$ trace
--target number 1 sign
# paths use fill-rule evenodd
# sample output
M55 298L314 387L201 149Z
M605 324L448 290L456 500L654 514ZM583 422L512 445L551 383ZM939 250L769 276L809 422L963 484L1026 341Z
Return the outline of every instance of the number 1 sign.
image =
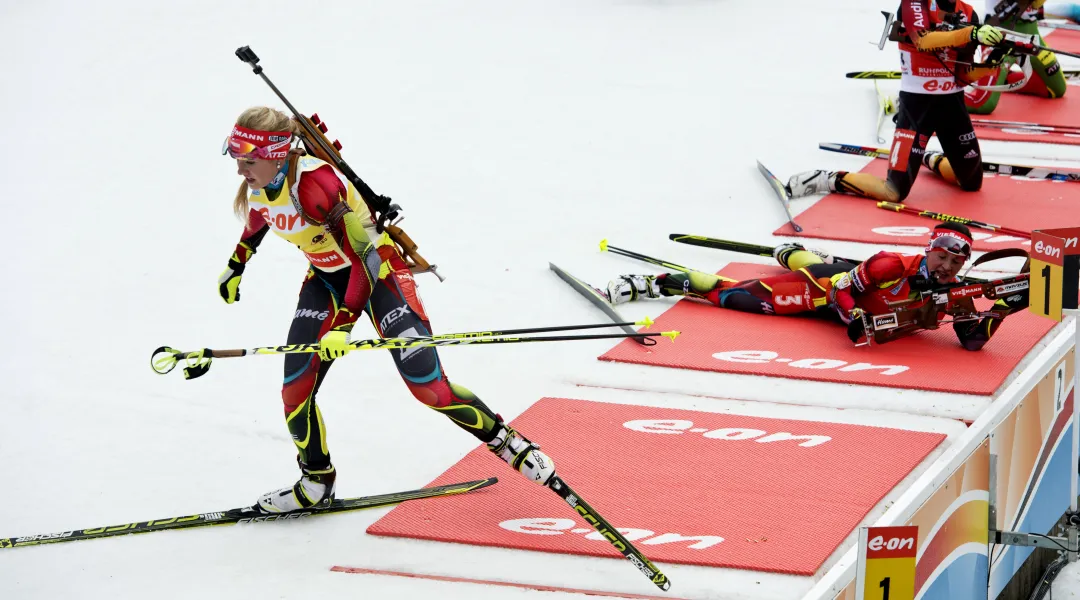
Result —
M1080 228L1070 228L1037 230L1032 233L1030 293L1029 312L1058 321L1062 321L1062 309L1076 309L1078 296L1078 277L1080 277L1080 248L1077 243L1080 238Z
M859 550L856 589L856 600L914 600L915 590L916 559L918 546L918 526L899 526L895 527L860 527Z

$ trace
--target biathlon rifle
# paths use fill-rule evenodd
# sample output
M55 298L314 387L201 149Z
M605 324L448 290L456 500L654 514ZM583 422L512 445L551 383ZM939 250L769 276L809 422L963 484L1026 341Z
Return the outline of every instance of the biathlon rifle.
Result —
M237 49L235 53L238 58L251 66L255 74L259 75L291 112L307 133L300 137L307 153L332 165L348 179L358 191L376 220L376 230L380 233L385 232L395 244L412 273L431 272L442 282L444 278L437 270L437 265L432 265L418 253L418 246L397 224L400 220L401 207L391 201L390 197L376 194L343 159L340 153L342 146L338 139L331 142L325 134L329 129L316 113L309 118L298 111L264 73L257 56L247 45Z
M1004 299L1015 295L1026 294L1029 288L1029 272L979 283L959 282L949 284L933 285L921 278L909 278L913 292L910 298L891 303L892 312L880 314L863 314L861 318L866 341L855 345L881 344L912 335L923 330L934 330L945 324L980 320L987 317L1003 318L1009 313L996 310L983 311L971 310L969 302L959 302L966 299L983 298L991 300Z

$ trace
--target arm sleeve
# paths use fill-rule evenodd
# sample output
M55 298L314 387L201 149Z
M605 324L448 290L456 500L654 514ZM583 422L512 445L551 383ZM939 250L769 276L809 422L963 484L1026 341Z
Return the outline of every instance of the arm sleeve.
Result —
M269 230L269 226L266 222L263 214L251 208L249 211L247 222L241 237L241 241L245 242L254 249L260 244Z
M904 276L905 268L899 256L894 253L882 251L876 254L860 264L844 276L836 286L835 302L847 312L856 306L855 297L865 293L870 293L897 283Z
M242 264L246 263L254 254L269 230L269 226L261 213L253 209L249 209L247 221L240 240L236 246L232 259Z
M905 29L913 45L920 51L930 51L950 47L962 47L971 43L971 33L972 27L966 27L950 31L931 31L930 26L931 0L903 0L901 7L901 18Z

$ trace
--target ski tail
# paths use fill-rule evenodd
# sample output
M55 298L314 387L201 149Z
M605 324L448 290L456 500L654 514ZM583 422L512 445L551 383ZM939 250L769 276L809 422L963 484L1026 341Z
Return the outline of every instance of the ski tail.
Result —
M877 148L847 144L833 143L819 143L819 149L846 154L865 156L873 158L888 158L891 152L886 148Z
M786 188L782 182L758 160L757 166L760 173L766 178L782 205L787 215L789 223L795 232L800 233L803 231L802 227L796 223L792 214L790 207L790 198Z
M901 71L854 71L846 73L845 77L852 79L869 79L874 80L887 79L901 79Z
M702 236L683 234L669 234L669 239L676 242L710 248L723 250L772 258L775 248L770 246L760 245L720 239Z
M552 476L547 485L554 491L570 506L576 511L578 515L592 526L612 544L617 551L630 561L661 590L668 591L671 586L670 580L641 552L622 534L601 516L575 492L557 474Z
M881 90L877 80L875 80L874 85L878 96L879 108L875 132L878 143L883 144L887 142L885 138L881 136L881 130L886 118L897 112L897 107L891 96Z
M620 323L625 321L611 306L606 292L589 284L582 280L575 277L552 263L549 263L549 267L552 271L572 288L588 300L608 316L613 322ZM656 340L648 337L638 336L638 332L628 326L624 325L620 328L628 334L633 335L631 339L644 346L656 345Z
M314 516L394 505L405 501L454 495L475 491L497 483L497 477L485 479L378 495L340 499L335 499L329 507L317 510L313 509L270 515L261 514L252 507L241 508L116 525L0 539L0 549L103 538L131 534L137 534L178 529L304 519Z

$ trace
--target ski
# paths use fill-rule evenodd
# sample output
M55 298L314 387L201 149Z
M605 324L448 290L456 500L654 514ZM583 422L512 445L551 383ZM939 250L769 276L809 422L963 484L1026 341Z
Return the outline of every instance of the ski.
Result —
M846 73L846 78L857 79L880 80L896 80L901 78L901 71L855 71ZM1064 69L1063 73L1066 80L1074 80L1080 78L1080 70L1076 69ZM1080 31L1080 26L1076 28Z
M1006 176L1020 176L1032 179L1042 179L1058 181L1080 182L1080 171L1062 170L1045 167L1007 164L983 161L982 165L983 171ZM825 150L841 153L878 158L888 159L890 155L889 149L834 143L819 143L819 148Z
M782 182L777 178L759 161L757 163L758 169L770 184L781 203L788 217L788 220L795 232L801 233L803 228L795 222L790 209L790 198L786 188Z
M855 71L846 73L845 77L853 79L870 79L874 80L885 79L901 79L901 71Z
M669 234L669 239L675 242L709 248L772 258L775 256L775 247L713 238L705 236L682 234ZM856 265L863 261L859 260L833 256L834 261L845 262Z
M1045 133L1053 133L1075 135L1080 135L1080 127L1064 125L1047 125L1036 123L1017 121L1009 121L977 118L979 119L971 119L972 124L977 127L997 129L1019 129L1017 130Z
M889 158L890 152L887 148L878 148L848 144L832 143L819 143L819 149L846 154L870 157L871 158Z
M630 561L661 590L666 591L670 589L671 583L669 579L642 553L621 533L601 516L557 475L553 475L547 485L555 492L587 522L591 525L602 535L625 557Z
M485 479L380 495L335 499L328 508L267 515L248 507L116 525L0 539L0 549L102 538L131 534L149 533L168 530L277 521L292 521L315 516L394 505L407 501L468 493L494 484L499 480L493 477Z
M549 263L549 268L566 283L600 309L615 323L621 323L625 321L611 306L606 292L587 283L575 277L552 263ZM655 345L656 341L650 338L638 336L638 332L626 325L620 325L624 332L633 335L632 339L642 345L648 346Z

